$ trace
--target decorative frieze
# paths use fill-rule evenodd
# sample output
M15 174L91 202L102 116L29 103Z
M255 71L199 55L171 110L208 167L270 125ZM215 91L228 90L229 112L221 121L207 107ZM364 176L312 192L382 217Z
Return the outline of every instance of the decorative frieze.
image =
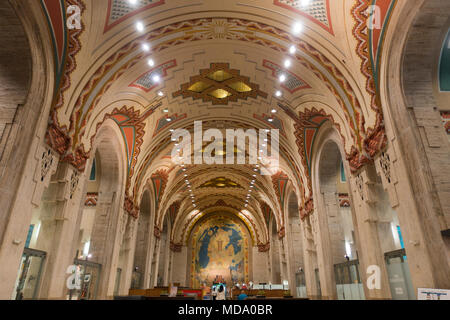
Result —
M358 193L362 201L364 201L364 180L361 174L359 174L355 177L355 181Z
M261 244L263 243L258 244L258 251L261 252L268 252L270 249L270 242L265 243L267 244Z
M79 181L79 175L80 175L78 171L74 169L71 175L70 182L70 199L72 199L77 189L77 188Z
M85 202L85 206L88 207L95 207L97 205L98 199L98 193L96 192L94 193L87 193Z
M388 183L391 183L391 163L389 155L387 152L382 152L380 157L379 162L381 168Z
M346 193L341 193L343 194L339 194L339 204L341 208L347 208L351 207L349 195Z
M41 160L41 181L42 183L50 170L53 164L54 158L51 149L48 149L43 152Z

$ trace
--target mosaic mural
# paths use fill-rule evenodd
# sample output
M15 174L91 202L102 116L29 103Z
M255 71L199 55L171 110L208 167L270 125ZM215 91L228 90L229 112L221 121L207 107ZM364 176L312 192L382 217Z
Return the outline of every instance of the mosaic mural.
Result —
M201 223L196 229L193 236L191 275L191 286L194 288L200 288L202 284L211 285L215 278L223 278L227 284L248 282L248 237L242 222L233 218L219 214Z

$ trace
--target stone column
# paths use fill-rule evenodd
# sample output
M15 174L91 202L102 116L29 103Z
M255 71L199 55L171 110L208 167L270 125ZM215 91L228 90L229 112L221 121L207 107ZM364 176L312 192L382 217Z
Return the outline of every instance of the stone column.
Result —
M315 265L317 257L317 253L314 238L313 232L311 224L310 217L306 217L302 223L302 231L303 252L304 268L307 296L310 298L317 298L319 295L317 291L315 276Z
M416 196L413 191L408 178L407 171L403 163L405 160L398 156L399 152L397 150L395 141L389 145L389 149L378 156L375 160L376 169L381 178L383 187L389 196L389 201L391 206L397 213L402 233L413 285L416 295L418 288L449 288L450 284L450 272L448 256L448 249L447 249L440 231L445 220L445 216L436 216L434 212L420 212L416 206Z
M315 209L313 214L313 218L317 229L316 233L317 239L317 256L322 295L323 299L337 299L337 292L334 274L333 257L332 246L328 223L328 210L335 210L336 203L330 202L330 198L335 198L335 194L326 193L320 192L315 198Z
M182 246L179 250L180 251L173 252L173 259L172 270L171 274L172 274L171 280L172 278L172 283L180 283L181 286L187 286L186 279L187 275L186 274L187 269L186 266L188 259L188 249L186 246Z
M36 141L31 148L30 154L26 164L19 184L19 188L15 191L16 195L4 229L3 237L0 244L0 299L9 300L13 295L14 288L20 265L24 247L33 213L32 210L38 207L44 191L48 186L52 176L56 171L58 164L58 158L50 149L45 146L41 145Z
M383 252L380 245L379 233L377 229L378 219L377 210L375 205L377 200L374 196L377 192L375 186L377 182L375 170L369 163L362 170L359 174L350 176L349 178L352 192L351 195L354 224L358 236L357 247L359 248L358 254L360 265L360 272L365 292L366 299L391 299L390 287ZM367 285L368 276L367 271L370 266L375 266L379 267L380 273L380 288L369 289Z
M269 283L270 279L269 271L269 255L268 257L269 252L268 248L260 248L256 246L252 248L253 260L253 284L265 283Z
M122 270L122 277L119 291L119 295L128 295L131 284L134 266L133 267L134 258L135 246L137 231L137 221L138 220L129 215L128 219L128 223L126 231L123 240L120 254L121 258L121 262L120 267Z
M78 237L77 228L78 217L84 204L82 199L84 186L86 179L85 174L81 175L76 169L66 163L61 163L48 188L45 193L41 203L41 215L40 219L42 222L38 244L38 248L44 248L47 253L47 258L45 264L45 271L42 276L39 298L44 299L64 299L66 292L66 282L67 276L66 272L69 266L73 264L76 252L73 252L74 244Z
M120 248L123 235L125 231L128 215L123 209L123 198L115 192L104 192L99 195L99 200L97 206L91 242L91 252L92 256L91 261L100 263L102 266L98 296L97 299L112 299L114 293L115 281L119 259Z
M153 288L157 286L158 274L159 267L160 249L160 242L161 242L160 238L156 237L155 236L154 247L154 248L152 260L152 268L151 268L153 272L151 275L151 288Z

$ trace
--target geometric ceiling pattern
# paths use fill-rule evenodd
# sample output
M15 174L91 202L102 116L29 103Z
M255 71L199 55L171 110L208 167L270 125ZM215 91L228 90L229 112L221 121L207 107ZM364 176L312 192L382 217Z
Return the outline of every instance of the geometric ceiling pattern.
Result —
M284 75L286 80L280 86L284 88L292 94L297 91L303 89L309 89L311 88L307 83L294 73L287 71L277 64L265 59L263 62L263 66L271 70L272 70L272 76L277 79L282 75Z
M359 46L343 58L354 59L356 54L367 55L373 67L366 70L377 70L385 29L367 31L365 10L356 10L376 2L371 0L353 0L353 7L340 1L342 9L333 1L333 21L335 26L341 25L339 37L334 37L329 0L310 0L306 7L301 0L273 0L260 5L268 14L253 20L250 16L258 14L243 6L242 13L248 15L244 20L228 13L237 10L234 3L199 2L184 16L172 1L137 0L133 6L129 0L103 0L87 7L96 9L91 15L96 19L87 19L89 15L83 15L86 30L98 29L98 44L89 44L94 41L79 41L79 51L72 50L73 45L64 45L59 19L49 19L57 56L57 64L62 64L63 48L76 52L83 50L77 65L89 64L88 58L97 52L101 53L89 67L97 68L86 77L73 73L72 98L67 99L66 113L55 114L55 128L62 129L55 133L54 146L61 147L61 155L75 165L84 163L89 156L98 126L95 119L104 119L106 114L116 122L124 137L130 182L126 187L131 202L137 209L142 186L152 186L159 219L170 209L173 222L178 215L187 215L222 200L251 214L261 213L258 202L267 201L262 220L269 221L272 214L276 216L280 232L284 223L278 212L283 209L290 176L294 179L303 212L311 196L311 189L307 179L310 172L314 139L323 121L339 119L347 156L353 156L351 148L355 145L361 157L365 156L366 124L374 127L374 116L363 118L363 113L372 114L359 87L358 77L346 77L353 72L361 72L358 65L334 64L336 53L348 54L341 46L357 40ZM281 130L281 166L273 178L259 176L257 167L245 166L239 168L187 166L181 170L168 161L172 145L169 132L180 126L190 131L197 117L206 117L209 129L215 126L215 116L220 117L219 126L224 121L235 123L237 128L249 128L263 124L263 128L275 128ZM280 89L293 95L304 89L309 93L299 98L306 103L317 96L322 104L329 106L324 113L322 107L306 117L309 106L290 106L290 94L283 95L286 107L273 115L270 111L280 105L275 92ZM382 26L387 25L394 0L376 0L382 11ZM205 108L200 102L222 105L245 100L242 108L230 112L229 108ZM288 23L297 20L305 23L304 37L292 34ZM127 108L110 113L115 97L126 100ZM192 209L187 189L192 189L198 202L197 209ZM163 91L160 98L137 91L148 92L160 86ZM145 32L136 32L132 24L141 19L145 27ZM151 54L138 49L144 41L151 45ZM323 82L325 90L319 92L309 84ZM150 68L145 62L150 55L156 64ZM293 61L288 71L282 61L289 58ZM296 46L297 52L289 54L289 46ZM223 156L222 144L214 151ZM206 145L201 145L201 152L206 152ZM172 200L182 202L172 207ZM206 70L195 66L206 64ZM105 14L100 26L95 25ZM122 90L132 86L138 90ZM193 185L184 185L188 178ZM235 153L247 153L235 148ZM208 11L214 12L214 16L207 16ZM70 40L70 35L66 29L66 38ZM190 99L187 106L182 99ZM252 194L246 201L247 191ZM322 46L329 46L328 50L322 50ZM183 67L174 71L177 64ZM189 175L182 179L177 178L181 175ZM41 0L44 5L51 0ZM272 25L277 20L280 27ZM353 22L355 29L348 28ZM144 67L136 72L138 65ZM72 70L65 70L69 76ZM285 79L280 84L282 74ZM295 132L291 134L293 124Z
M235 102L239 100L247 100L248 97L255 98L259 96L266 98L267 94L259 90L259 85L251 82L249 77L241 76L239 70L229 68L229 63L211 63L210 68L201 70L199 75L191 77L189 82L181 85L181 90L173 93L173 97L182 96L184 99L191 98L205 102L212 102L213 105L226 105L230 102Z
M302 5L302 0L275 0L274 3L276 5L287 9L295 12L306 17L322 27L324 29L333 34L332 22L331 21L329 0L311 0L307 6Z
M130 4L128 0L108 0L108 6L107 17L104 32L105 33L118 24L134 15L139 13L150 8L164 4L164 0L137 0L135 5Z
M243 187L230 179L223 177L217 177L202 184L199 188L216 188L220 189L227 188L238 188L243 189Z
M176 60L172 60L164 63L148 71L142 75L131 84L130 83L129 87L133 87L141 89L147 92L151 91L154 88L159 85L160 80L167 75L167 70L171 68L176 67Z

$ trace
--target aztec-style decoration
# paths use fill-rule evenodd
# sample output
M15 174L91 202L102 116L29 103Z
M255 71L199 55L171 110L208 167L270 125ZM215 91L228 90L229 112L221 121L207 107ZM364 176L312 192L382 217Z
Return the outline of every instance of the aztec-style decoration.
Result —
M286 79L281 85L281 87L287 90L291 94L303 89L311 89L310 85L308 84L302 79L297 75L283 68L277 64L271 61L264 59L263 62L263 66L271 70L272 70L272 76L278 80L281 75L285 75Z
M133 83L128 86L138 88L146 92L150 92L153 89L159 85L159 81L154 80L156 76L162 79L168 75L167 70L176 67L176 60L170 60L158 66L153 68L149 71L146 72L140 76Z
M181 204L181 202L180 201L176 201L169 207L168 212L169 218L171 222L171 225L173 225L177 217Z
M367 130L367 138L364 144L364 148L370 157L372 157L386 146L386 138L384 130L383 119L379 94L379 77L382 47L384 40L384 35L389 23L392 12L397 0L379 0L375 1L369 0L357 0L357 4L352 9L352 14L355 20L355 25L352 33L358 42L356 52L362 61L361 70L367 80L366 85L366 89L371 97L371 108L377 113L377 121L375 126L371 129ZM378 8L379 12L376 12L374 8Z
M71 200L72 199L77 189L79 181L80 175L78 171L76 170L74 170L71 175L70 182L69 195Z
M281 210L284 211L285 193L287 185L289 181L289 179L287 175L281 171L279 171L279 172L271 176L272 181L275 192L277 196Z
M260 205L261 210L263 214L264 218L267 228L269 228L272 217L273 216L272 211L270 207L267 203L263 202L261 202Z
M230 179L223 177L218 177L213 179L206 182L199 186L199 188L216 188L220 189L229 188L237 188L244 189L242 186L235 182Z
M96 192L94 193L88 193L86 194L85 205L87 207L95 207L97 205L98 199L99 194Z
M158 213L158 209L160 205L163 196L168 180L168 172L165 170L161 169L152 174L151 178L151 182L152 182L155 194L154 195L156 212ZM156 217L154 221L158 221L158 217Z
M307 6L303 6L301 0L274 0L274 4L295 12L309 19L330 33L334 35L333 30L330 12L330 0L311 0Z
M187 114L183 114L177 115L179 114L174 114L170 116L164 116L160 118L157 122L156 127L154 131L153 136L154 137L159 133L170 125L172 125L177 122L179 121L187 118Z
M47 149L49 150L44 151L42 155L41 162L41 182L44 181L45 178L50 170L53 163L53 155L51 149Z
M278 129L281 135L286 136L286 134L283 122L280 118L275 115L271 115L263 114L262 115L254 114L254 118L263 122L270 127L274 129Z
M55 98L55 104L54 108L56 109L62 106L64 102L63 97L63 93L71 86L70 77L71 73L75 70L76 66L75 56L81 49L79 38L84 30L84 26L81 22L81 29L68 29L66 23L66 11L69 6L74 5L79 7L82 15L85 9L85 4L80 0L41 0L41 6L47 18L50 32L54 48L54 55L56 75L55 88L59 91Z
M165 32L173 32L181 27L186 32L182 40L170 43L176 45L201 39L206 40L210 35L203 30L214 23L216 19L199 19L191 21L182 22L155 30L145 35L145 39L139 39L125 46L107 60L105 64L99 68L83 90L86 94L81 95L76 103L75 112L71 119L71 127L75 135L71 138L67 134L67 129L55 127L49 129L49 135L53 137L49 143L61 154L74 153L73 158L81 157L87 153L84 148L84 143L80 143L84 133L83 126L103 93L107 91L115 79L121 75L124 71L142 58L144 54L135 55L127 60L125 57L136 49L142 41L150 41L155 37L160 37ZM258 45L266 44L257 37L255 31L262 30L261 35L268 34L277 34L282 39L287 39L290 43L296 42L298 47L320 61L327 70L345 90L346 98L342 97L328 79L329 75L325 75L321 72L310 61L296 55L297 61L320 78L335 95L344 111L353 134L352 152L353 156L351 163L352 167L360 167L365 157L362 153L362 136L365 130L359 104L355 94L343 75L326 57L302 40L292 38L290 34L267 25L239 19L224 19L228 25L227 30L231 28L235 31L225 37L228 39L252 42ZM100 81L104 84L96 96L90 98L93 102L88 105L84 106L93 87L97 85ZM113 67L118 71L106 81L101 76ZM275 43L271 43L270 48L284 53L287 48ZM154 53L168 48L168 44L162 43L153 48ZM69 151L70 142L75 151ZM346 104L345 99L349 100L352 106ZM115 64L117 59L121 59L120 64ZM237 32L238 29L243 29L241 33ZM252 31L248 31L250 26Z
M265 243L267 244L259 244L258 247L258 252L264 253L265 252L269 252L270 248L270 242Z
M222 277L227 283L248 283L249 241L244 225L238 218L231 216L219 214L203 221L198 225L193 233L191 276L191 287L201 287L202 284L211 285L213 280L218 276Z
M385 175L386 181L388 181L388 183L391 183L391 163L389 154L386 152L382 152L379 160L380 162L380 166L382 170L384 175Z
M358 192L359 195L362 201L364 201L364 179L362 175L360 174L358 174L355 179L356 184Z
M201 100L204 102L212 102L213 105L226 105L230 102L236 102L241 99L246 101L248 97L255 98L260 97L267 98L267 94L259 90L259 85L250 82L250 78L240 75L240 70L230 69L229 63L212 63L209 69L200 70L200 75L191 77L189 82L181 85L181 89L173 94L173 98L181 96L185 99L190 97L196 100Z
M300 215L302 219L307 215L312 213L314 209L313 203L312 192L311 167L311 160L312 150L317 132L326 121L332 121L339 132L340 130L340 126L334 122L333 118L322 110L318 110L314 108L311 110L306 109L297 116L286 106L282 104L278 104L282 109L286 111L289 116L295 121L294 125L296 142L304 169L310 194L309 196L303 195L303 206L300 210ZM350 160L351 156L347 154L347 159ZM305 193L305 188L303 188L303 192Z
M110 30L117 25L126 20L140 13L141 12L154 7L159 6L166 2L163 0L138 0L136 5L132 5L126 0L108 0L108 7L105 27L104 28L104 34Z
M338 195L339 197L339 206L342 208L347 208L351 207L350 199L348 194L344 193L342 193Z
M135 111L133 107L129 108L125 106L120 109L116 109L110 114L105 115L104 120L96 125L98 131L105 120L112 119L119 127L123 137L126 148L125 152L127 156L127 169L128 167L127 175L125 209L132 216L137 217L139 213L139 210L130 196L131 177L133 177L134 171L143 141L143 139L145 132L145 120L161 105L157 103L157 105L149 109L141 115L139 111ZM84 165L87 160L84 160Z

